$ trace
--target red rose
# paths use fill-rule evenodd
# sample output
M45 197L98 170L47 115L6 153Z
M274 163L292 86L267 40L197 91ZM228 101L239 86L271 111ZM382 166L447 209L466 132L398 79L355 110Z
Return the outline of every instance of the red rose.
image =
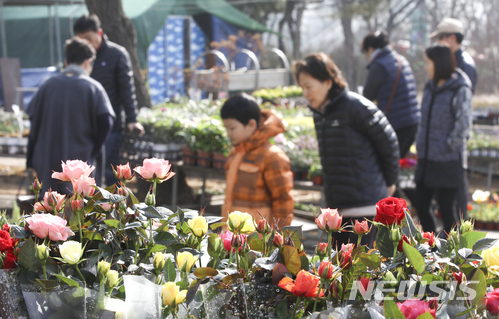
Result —
M348 269L352 267L352 255L351 251L343 251L341 257L340 256L339 266L344 269Z
M428 239L428 244L431 248L432 247L435 245L435 241L434 234L433 232L423 232L422 237Z
M499 313L499 288L496 288L495 290L491 292L486 294L486 296L485 305L490 314L494 315L498 315Z
M400 224L405 217L405 211L407 207L405 200L398 198L392 197L388 197L378 202L376 206L376 214L375 221L383 224L389 226L395 224Z
M399 242L397 247L397 251L402 252L403 252L403 243L404 241L408 243L409 245L410 243L410 242L407 236L405 235L404 234L402 238Z
M4 230L0 230L0 252L4 252L13 248L14 244L14 239L12 239L9 233L10 232L8 232Z
M2 228L3 230L9 232L10 230L10 226L8 224L4 224Z
M17 260L16 254L15 256L12 252L7 252L7 254L4 260L3 264L2 269L10 269L18 267L16 262Z

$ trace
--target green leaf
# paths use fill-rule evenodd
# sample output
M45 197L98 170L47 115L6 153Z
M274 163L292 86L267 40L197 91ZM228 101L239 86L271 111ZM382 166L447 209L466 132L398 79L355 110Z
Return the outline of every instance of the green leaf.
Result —
M496 238L485 238L478 240L473 246L472 251L473 249L473 252L483 251L484 250L492 247L496 243L498 239Z
M174 282L176 279L177 274L176 269L172 261L168 258L165 263L165 265L163 269L163 272L165 280L170 282Z
M415 235L418 231L411 216L407 210L405 210L405 217L408 227L409 230L411 234L411 236L415 237Z
M102 235L96 231L90 231L86 229L84 229L83 232L83 237L87 239L93 241L91 240L103 241Z
M435 318L431 315L429 309L428 311L418 316L416 319L433 319Z
M36 256L36 245L32 238L30 237L26 240L21 248L17 257L18 259L18 263L23 267L29 270L33 271L41 268L42 266L41 262Z
M485 296L487 292L486 276L485 276L484 272L480 269L476 269L476 270L470 281L473 282L469 284L468 289L473 290L475 291L476 295L472 302L473 302L473 305L477 305Z
M163 216L159 213L155 207L151 206L147 206L144 210L141 210L147 218L163 218Z
M423 275L421 280L422 284L423 282L427 283L424 285L429 285L434 281L438 281L436 282L442 281L442 277L433 274L427 273Z
M260 239L259 234L256 232L254 232L247 237L247 242L252 250L263 252L263 239Z
M46 292L51 291L56 287L58 286L58 285L57 281L53 280L48 280L36 279L35 281L35 285L41 288L41 290Z
M423 257L416 248L412 247L411 245L404 241L403 242L403 250L405 254L418 274L419 275L420 275L424 272L425 268L425 262Z
M184 223L184 211L179 207L177 207L177 212L176 212L178 216L179 220L179 223L182 224Z
M381 226L379 228L378 226L378 231L376 237L376 247L380 252L382 256L387 258L389 257L393 257L393 252L394 248L393 243L390 239L389 234L389 230L387 227Z
M397 319L405 319L405 317L398 307L396 303L392 300L388 299L385 299L383 309L384 315L386 318Z
M219 271L215 269L210 267L203 267L199 268L196 268L194 272L194 274L197 278L202 279L206 277L212 277L218 275Z
M472 248L475 243L484 238L485 238L486 234L485 232L473 231L469 231L471 232L467 232L460 236L460 247L458 248Z
M53 275L67 284L71 287L78 287L79 285L80 284L76 281L67 277L62 275L55 274Z
M107 219L105 220L104 221L104 222L107 226L117 228L117 230L120 223L120 221L118 220L111 219Z
M222 227L228 224L225 222L218 222L220 223L215 223L210 225L210 227L213 231L214 230L217 228Z
M167 249L167 247L163 245L156 244L150 249L149 253L150 251L150 253L161 252Z
M284 238L288 238L290 235L296 247L301 247L302 243L303 234L302 230L302 226L283 226L282 229Z
M126 189L128 192L130 196L130 197L132 200L133 205L137 205L141 203L140 202L129 188L126 188Z
M282 250L282 259L283 263L289 271L289 272L293 274L297 274L301 269L301 259L298 252L297 248L292 246L286 245L285 244Z
M359 257L363 264L368 267L372 269L376 269L380 267L381 263L381 258L376 254L368 254L364 252L362 252Z

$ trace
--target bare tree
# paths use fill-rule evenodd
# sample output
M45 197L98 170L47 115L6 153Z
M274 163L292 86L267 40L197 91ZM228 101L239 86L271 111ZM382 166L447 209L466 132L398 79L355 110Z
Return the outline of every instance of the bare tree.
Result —
M121 0L85 0L88 10L91 14L95 13L101 21L102 28L110 40L126 48L130 56L133 69L137 100L139 107L151 107L150 97L145 85L136 51L136 33L132 21L125 15Z
M284 27L286 24L289 31L293 46L293 50L292 55L294 59L298 59L300 57L301 41L301 33L300 28L304 10L305 10L306 0L286 0L286 4L283 18L279 22L279 33L283 35ZM279 49L285 52L284 38L279 37Z

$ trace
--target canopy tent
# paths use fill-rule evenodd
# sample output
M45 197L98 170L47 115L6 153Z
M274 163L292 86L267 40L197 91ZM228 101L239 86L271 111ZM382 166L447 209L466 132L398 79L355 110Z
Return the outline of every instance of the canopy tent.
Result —
M2 50L7 56L20 58L22 68L42 67L52 65L56 62L55 56L57 55L57 62L62 62L62 48L64 40L72 37L72 23L74 19L88 12L83 0L68 1L60 0L0 0L5 7L0 7L3 18L1 26L4 25L2 36ZM262 32L273 32L235 8L223 0L142 0L138 2L134 0L122 0L124 10L133 22L137 32L137 53L141 64L144 69L147 64L146 59L148 47L165 23L166 17L170 15L191 15L210 14L244 29Z

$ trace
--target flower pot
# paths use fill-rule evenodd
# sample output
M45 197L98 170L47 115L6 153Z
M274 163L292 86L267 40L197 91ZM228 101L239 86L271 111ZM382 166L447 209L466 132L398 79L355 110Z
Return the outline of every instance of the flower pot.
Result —
M478 157L480 155L480 151L477 149L473 149L472 151L471 149L470 155L474 157Z
M23 285L23 295L30 319L61 318L86 319L86 296L85 289L81 287L71 288L63 290L48 292L38 292L34 285Z
M8 148L8 154L17 154L19 151L19 140L21 140L17 137L7 137L6 142L6 144Z
M194 152L189 148L185 146L183 146L181 150L182 150L182 161L187 165L196 165L196 156Z
M320 175L316 176L312 176L311 178L314 185L322 185L323 181L323 177Z
M488 150L486 149L480 149L480 156L483 157L487 157L488 155Z
M223 154L216 152L215 151L212 155L213 168L218 169L224 169L224 166L227 160L227 157Z
M123 275L126 301L125 299L125 319L137 318L150 319L161 318L161 309L162 299L161 295L162 287L161 285L157 285L142 276Z
M489 221L485 223L485 228L488 230L494 230L495 228L494 222L491 222Z
M198 166L207 167L211 167L212 161L211 154L210 152L206 152L199 150L198 149L196 153L197 157L197 162Z

